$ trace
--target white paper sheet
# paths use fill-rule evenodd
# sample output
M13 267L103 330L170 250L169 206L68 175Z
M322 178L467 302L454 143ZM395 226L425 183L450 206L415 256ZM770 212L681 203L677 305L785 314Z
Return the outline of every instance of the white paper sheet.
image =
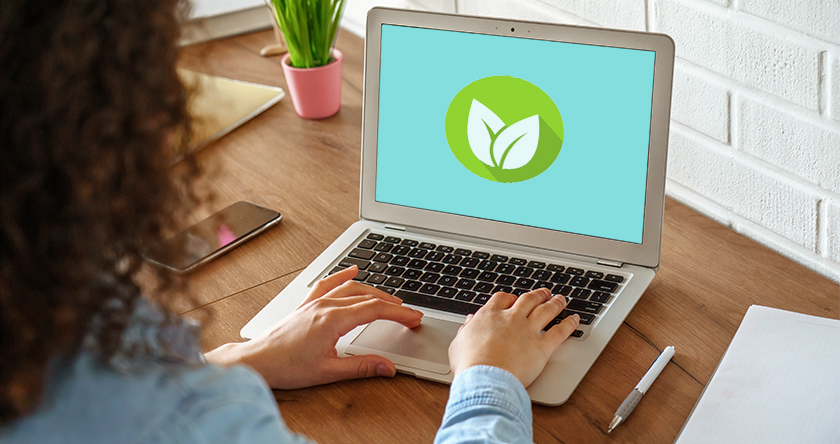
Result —
M840 443L840 320L822 318L759 306L751 306L748 311L729 347L677 440L677 444L712 443Z

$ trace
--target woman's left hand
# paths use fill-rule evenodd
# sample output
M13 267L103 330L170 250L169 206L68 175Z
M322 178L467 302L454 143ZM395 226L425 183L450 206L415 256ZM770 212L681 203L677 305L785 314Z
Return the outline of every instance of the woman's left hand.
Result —
M339 357L335 347L339 338L358 326L380 319L384 319L398 322L409 328L420 326L422 312L401 306L402 302L399 298L352 280L359 269L354 266L327 277L315 284L303 303L291 314L257 337L247 342L227 344L204 355L207 361L227 365L239 363L246 364L261 374L273 389L294 389L318 385L348 379L395 375L396 369L392 362L380 356L370 355Z

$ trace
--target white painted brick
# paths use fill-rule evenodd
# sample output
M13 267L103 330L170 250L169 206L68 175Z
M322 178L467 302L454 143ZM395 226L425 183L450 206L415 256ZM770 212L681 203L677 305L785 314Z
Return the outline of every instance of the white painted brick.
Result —
M840 121L840 51L834 53L832 57L833 61L831 70L829 88L832 90L828 92L831 96L831 115L834 120Z
M827 226L828 256L835 263L840 264L840 202L829 202L826 206L828 209Z
M646 11L645 0L602 0L598 1L586 0L539 0L558 9L566 11L602 26L622 29L645 30L646 26Z
M669 147L668 178L701 194L737 215L764 227L812 251L816 251L817 198L768 176L672 130Z
M739 6L742 10L785 26L828 41L840 45L840 1L836 0L741 0Z
M342 20L341 26L353 33L361 37L365 37L366 21L367 13L372 7L379 6L397 8L423 10L432 10L442 12L455 12L455 0L353 0L348 2Z
M675 0L656 0L656 15L657 30L670 34L676 43L677 56L734 79L814 110L819 109L819 51L797 45L767 32L746 26L736 15L724 13L708 6L698 7Z
M740 102L738 113L740 148L745 151L793 173L830 191L840 194L840 131L831 131L799 119L784 112L752 101L745 98Z
M593 22L563 11L536 0L526 1L498 0L458 0L458 12L463 14L535 21L590 26L598 25Z
M729 143L730 139L729 135L730 107L729 95L727 89L705 80L691 73L691 67L684 67L685 63L677 63L674 76L671 117L675 120L724 143Z

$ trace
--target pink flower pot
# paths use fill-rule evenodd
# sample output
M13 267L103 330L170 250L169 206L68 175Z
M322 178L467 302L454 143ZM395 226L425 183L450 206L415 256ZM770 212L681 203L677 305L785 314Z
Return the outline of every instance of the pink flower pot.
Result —
M302 118L309 119L321 119L334 115L340 110L341 102L341 85L342 81L341 74L343 55L339 49L333 49L333 61L324 66L312 68L296 68L289 65L289 54L284 55L281 60L287 86L297 115Z

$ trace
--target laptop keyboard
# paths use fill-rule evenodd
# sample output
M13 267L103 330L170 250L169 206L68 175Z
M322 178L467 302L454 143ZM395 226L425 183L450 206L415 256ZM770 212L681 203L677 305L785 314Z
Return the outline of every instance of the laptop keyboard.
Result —
M495 293L500 291L520 295L537 288L549 288L553 294L560 294L568 298L567 308L545 328L554 326L571 314L579 314L581 325L591 325L608 308L626 278L620 275L522 258L471 250L375 233L371 233L355 245L350 252L329 274L354 265L358 266L359 271L355 279L394 295L410 304L464 315L474 313ZM580 338L585 334L584 330L576 330L571 336Z

